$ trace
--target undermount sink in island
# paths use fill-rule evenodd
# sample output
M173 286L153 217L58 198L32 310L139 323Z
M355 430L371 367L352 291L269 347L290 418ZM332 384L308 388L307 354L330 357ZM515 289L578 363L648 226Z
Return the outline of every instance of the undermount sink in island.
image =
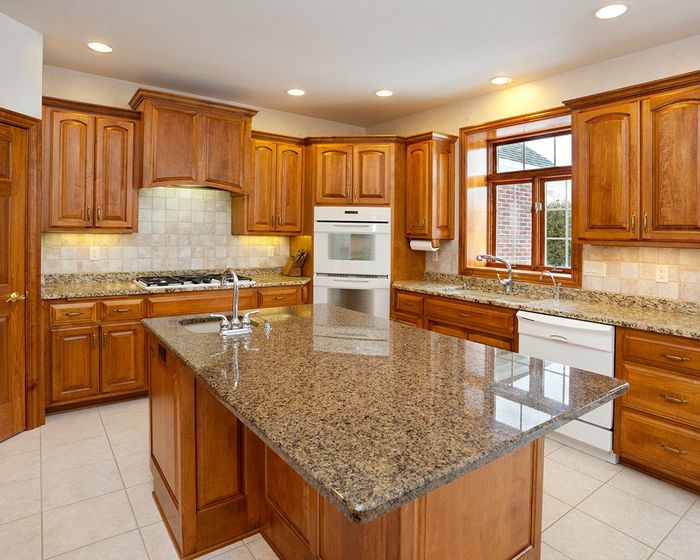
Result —
M256 320L269 323L273 329L253 328L250 336L224 340L215 332L193 332L185 317L147 319L151 390L151 469L154 476L154 493L164 520L183 558L195 557L260 531L282 559L367 560L539 559L542 491L543 435L623 393L628 386L618 380L330 306L317 304L264 310Z

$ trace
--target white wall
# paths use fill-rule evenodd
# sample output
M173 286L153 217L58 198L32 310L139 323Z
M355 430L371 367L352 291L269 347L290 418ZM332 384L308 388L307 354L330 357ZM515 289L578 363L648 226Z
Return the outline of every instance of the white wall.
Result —
M558 106L564 100L675 75L700 69L700 34L690 38L552 76L536 81L503 89L494 89L493 93L465 99L440 107L367 128L367 134L392 134L409 135L431 130L455 134L463 127Z
M7 109L37 118L41 118L42 72L43 52L43 39L42 34L0 13L0 71L2 78L0 84L0 108Z
M146 84L142 84L46 65L43 70L43 95L110 106L128 108L128 103L136 90L141 87L166 91L173 91ZM342 135L365 134L365 128L265 108L253 107L259 111L253 119L253 129L301 137L319 135ZM215 99L219 101L244 106L231 100ZM174 92L200 97L184 92Z

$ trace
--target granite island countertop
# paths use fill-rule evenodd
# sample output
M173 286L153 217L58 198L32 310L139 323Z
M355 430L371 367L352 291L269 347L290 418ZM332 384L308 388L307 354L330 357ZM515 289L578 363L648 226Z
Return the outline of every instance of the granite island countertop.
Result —
M143 324L196 374L203 384L254 433L345 515L356 522L368 522L524 445L625 392L628 385L616 379L570 368L544 367L543 361L329 305L318 304L262 310L260 317L273 325L268 337L258 324L249 339L223 340L215 333L192 333L179 323L186 317L144 319Z
M178 271L174 272L114 273L52 275L48 280L42 283L41 296L43 300L97 297L126 296L213 290L231 289L231 286L214 286L202 284L194 286L177 286L153 289L147 289L135 282L136 276L164 276L178 274L189 274L193 272L216 272L214 271ZM250 277L255 281L255 285L249 288L258 288L292 286L304 285L312 280L307 277L296 277L284 276L277 270L255 269L257 270L241 270L240 273Z
M509 295L476 289L465 289L462 283L427 280L407 281L394 281L393 287L400 290L470 302L489 304L550 315L558 316L691 338L700 339L700 314L694 304L687 304L687 311L683 310L683 302L670 302L656 299L578 290L567 290L573 293L580 292L579 297L568 298L564 297L558 301L551 298L521 294Z

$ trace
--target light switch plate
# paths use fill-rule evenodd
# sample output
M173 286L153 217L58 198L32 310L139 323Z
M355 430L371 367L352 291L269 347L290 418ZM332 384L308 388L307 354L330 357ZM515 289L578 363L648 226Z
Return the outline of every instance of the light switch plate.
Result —
M100 259L100 247L98 246L93 246L91 247L90 248L90 252L89 256L91 261L95 261Z
M669 266L665 264L656 264L656 282L661 283L669 283Z

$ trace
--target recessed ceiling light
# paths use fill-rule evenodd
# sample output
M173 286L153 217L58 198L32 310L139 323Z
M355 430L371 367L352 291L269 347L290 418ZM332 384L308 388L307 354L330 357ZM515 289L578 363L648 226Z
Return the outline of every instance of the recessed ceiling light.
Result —
M375 95L379 97L389 97L394 95L394 92L390 90L383 89L375 92Z
M598 9L595 13L596 18L604 20L616 18L624 14L628 9L628 5L619 3L614 3L602 7Z
M306 92L301 89L294 88L287 90L287 92L286 93L292 96L301 96L305 95Z
M505 85L511 82L512 80L510 77L506 76L495 76L489 81L494 85Z
M102 53L109 53L113 52L113 48L109 45L101 42L90 42L86 44L91 50Z

